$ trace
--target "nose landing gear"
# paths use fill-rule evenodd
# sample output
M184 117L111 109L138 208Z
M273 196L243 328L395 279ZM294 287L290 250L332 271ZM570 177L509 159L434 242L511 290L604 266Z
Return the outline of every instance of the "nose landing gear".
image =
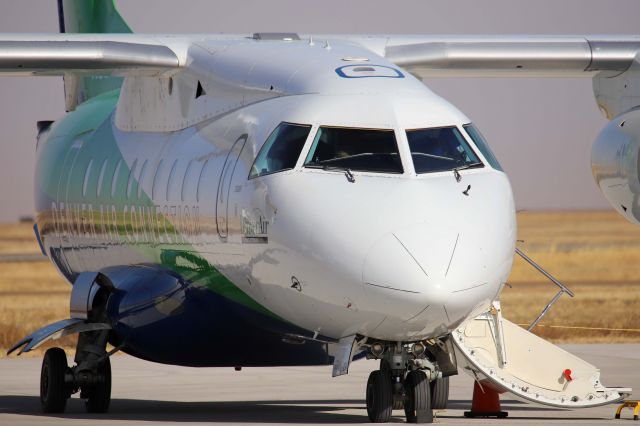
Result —
M433 423L433 409L446 409L449 391L449 377L443 377L437 361L437 357L432 355L432 348L426 351L423 343L417 343L409 346L398 342L393 344L384 345L385 350L381 353L379 349L371 352L367 357L381 359L379 370L371 372L367 384L366 396L367 412L370 421L376 423L384 423L390 421L393 409L403 409L408 423Z

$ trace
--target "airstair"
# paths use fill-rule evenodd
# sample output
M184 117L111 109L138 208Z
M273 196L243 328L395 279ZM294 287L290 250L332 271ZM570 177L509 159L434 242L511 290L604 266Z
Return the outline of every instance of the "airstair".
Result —
M631 394L631 388L607 388L600 382L600 369L530 332L561 296L565 293L574 296L571 291L545 271L517 248L516 252L561 289L527 330L503 318L499 302L495 302L489 311L464 324L451 334L454 345L459 369L468 373L481 385L499 393L508 392L527 400L556 407L579 408L598 406L619 401Z

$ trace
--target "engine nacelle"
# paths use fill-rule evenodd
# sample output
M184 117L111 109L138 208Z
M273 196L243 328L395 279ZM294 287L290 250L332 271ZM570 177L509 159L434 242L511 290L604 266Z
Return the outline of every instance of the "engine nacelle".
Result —
M615 209L632 223L640 225L640 108L620 115L608 123L595 140L592 150L592 171L594 178L600 189L614 209Z

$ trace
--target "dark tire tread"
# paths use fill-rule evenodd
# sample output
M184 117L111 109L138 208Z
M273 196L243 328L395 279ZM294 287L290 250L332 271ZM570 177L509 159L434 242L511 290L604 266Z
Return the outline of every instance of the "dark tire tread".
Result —
M449 395L449 377L440 377L430 383L431 397L431 401L432 409L437 410L443 410L447 408L448 399Z
M417 423L419 411L431 411L431 399L429 382L424 372L417 370L409 372L405 380L405 390L406 396L404 404L405 415L408 423Z
M87 397L85 404L87 412L92 413L104 413L108 411L110 405L111 389L111 367L109 358L106 358L100 365L98 368L98 374L103 376L105 380L92 386L84 392Z
M385 423L389 421L391 417L393 405L392 385L390 375L386 371L377 370L370 373L367 385L366 395L367 411L369 419L372 423Z
M50 348L45 353L43 360L41 372L40 391L40 398L42 411L46 413L61 413L65 411L67 400L71 395L65 382L65 375L68 369L66 354L62 348Z

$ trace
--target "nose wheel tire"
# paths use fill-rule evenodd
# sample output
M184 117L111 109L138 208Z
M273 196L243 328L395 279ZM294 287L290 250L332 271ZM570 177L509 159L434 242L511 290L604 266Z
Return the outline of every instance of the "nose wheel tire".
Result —
M408 423L431 423L433 419L431 404L430 386L426 375L420 369L409 372L405 380L405 400L404 407L406 418Z
M64 350L60 348L50 348L45 353L42 365L40 385L40 399L43 412L48 413L61 413L65 411L67 399L70 395L69 389L65 382L65 375L68 369L67 359Z
M87 412L92 413L102 413L107 412L110 404L111 384L111 370L109 357L107 358L98 366L97 375L100 379L97 383L82 389L82 393L86 398L85 404Z
M440 377L430 383L431 401L432 409L437 410L441 410L446 409L448 400L449 392L449 377Z
M368 416L371 422L376 423L385 423L389 421L391 417L393 405L392 386L390 375L381 370L377 370L370 373L366 390L366 403Z

